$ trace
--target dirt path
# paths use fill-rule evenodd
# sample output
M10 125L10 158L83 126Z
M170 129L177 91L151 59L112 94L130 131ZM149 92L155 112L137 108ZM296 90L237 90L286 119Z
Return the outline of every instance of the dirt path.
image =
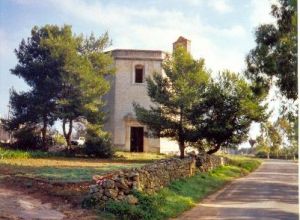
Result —
M73 220L77 219L88 220L92 220L99 219L99 216L90 210L85 210L71 204L66 200L60 197L49 195L48 191L49 189L44 188L44 191L35 187L27 188L22 185L15 185L11 183L7 182L0 181L0 219L11 220L55 220Z
M27 195L21 192L5 188L0 186L0 219L39 219L49 219L60 220L66 216L61 212L52 208L52 205L49 203L43 203L39 200L29 195Z
M176 219L181 220L194 220L198 219L205 220L212 220L216 219L221 220L238 220L242 219L253 220L261 219L266 220L298 220L299 216L298 191L298 165L297 163L280 160L270 160L264 162L260 168L246 177L236 180L222 190L210 196L199 204L194 208L184 213Z

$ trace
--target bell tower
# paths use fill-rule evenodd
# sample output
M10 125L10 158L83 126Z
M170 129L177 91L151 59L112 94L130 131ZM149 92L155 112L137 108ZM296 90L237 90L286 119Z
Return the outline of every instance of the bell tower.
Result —
M173 51L179 46L181 46L186 49L186 51L190 53L191 51L191 41L181 36L177 39L177 41L173 43Z

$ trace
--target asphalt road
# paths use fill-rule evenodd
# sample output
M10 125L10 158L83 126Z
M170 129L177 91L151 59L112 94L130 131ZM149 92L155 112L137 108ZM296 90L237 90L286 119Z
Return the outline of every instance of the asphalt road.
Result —
M210 196L192 209L184 213L176 219L181 220L193 220L197 219L206 220L212 220L216 219L221 220L279 220L299 220L298 187L298 163L290 161L278 160L266 160L256 171L247 176L234 181L222 190Z

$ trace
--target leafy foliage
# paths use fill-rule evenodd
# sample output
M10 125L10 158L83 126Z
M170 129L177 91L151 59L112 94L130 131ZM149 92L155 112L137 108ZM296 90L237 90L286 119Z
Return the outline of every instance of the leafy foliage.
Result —
M66 141L63 135L62 135L58 133L57 133L53 135L53 139L54 145L58 145L62 146L66 145Z
M281 116L274 123L268 122L261 124L261 135L257 138L256 155L260 157L275 158L280 158L284 159L293 158L297 157L298 153L298 137L296 132L294 126L298 126L296 120L294 124L285 116Z
M290 99L296 100L298 96L297 85L298 85L297 72L297 0L279 0L280 6L273 5L271 14L276 18L278 24L266 24L259 26L256 32L256 40L257 46L251 50L246 59L247 65L247 71L246 71L248 78L255 82L253 89L258 95L262 96L266 95L270 87L272 79L276 78L276 83L283 95Z
M271 124L270 122L266 122L266 123L261 124L261 134L258 138L257 136L257 144L256 151L259 152L264 152L267 154L267 158L269 158L271 152L276 154L278 158L279 149L282 143L282 138L277 129L275 125Z

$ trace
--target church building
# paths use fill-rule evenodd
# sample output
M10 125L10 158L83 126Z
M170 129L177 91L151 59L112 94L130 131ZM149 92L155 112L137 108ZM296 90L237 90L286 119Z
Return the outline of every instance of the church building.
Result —
M149 131L146 126L138 122L135 116L133 104L135 102L148 109L153 104L147 94L147 89L146 78L156 72L157 73L163 74L162 63L168 54L166 52L159 50L143 50L121 49L112 50L111 52L116 70L115 75L110 79L111 83L111 91L106 95L105 100L107 104L108 119L105 125L105 129L111 133L114 146L121 150L135 152L158 152L162 153L171 152L178 152L179 148L177 142L164 138L155 138L148 134ZM190 41L180 36L177 41L173 45L173 49L179 45L184 47L190 52Z

